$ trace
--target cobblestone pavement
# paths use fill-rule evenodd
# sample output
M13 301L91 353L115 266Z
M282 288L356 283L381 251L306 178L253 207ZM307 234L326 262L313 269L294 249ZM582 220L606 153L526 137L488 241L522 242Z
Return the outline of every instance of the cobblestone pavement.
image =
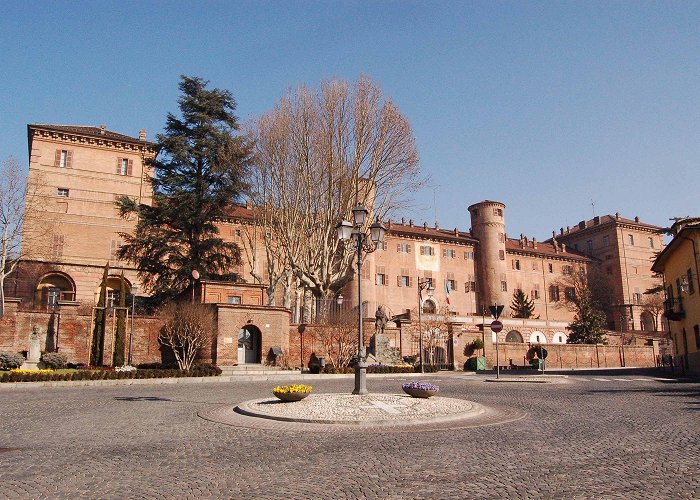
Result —
M216 423L198 417L198 413L269 395L275 382L246 382L98 387L17 389L0 393L0 498L18 498L401 498L700 498L700 384L659 380L636 373L632 377L621 371L603 376L573 375L563 384L487 383L484 376L463 376L458 373L439 374L428 379L439 384L442 396L467 399L489 407L502 407L526 414L524 418L496 425L467 428L439 428L426 432L330 432L316 433L286 429L239 427ZM374 392L398 392L402 377L373 379L370 375L367 388ZM352 380L314 381L314 392L351 392Z

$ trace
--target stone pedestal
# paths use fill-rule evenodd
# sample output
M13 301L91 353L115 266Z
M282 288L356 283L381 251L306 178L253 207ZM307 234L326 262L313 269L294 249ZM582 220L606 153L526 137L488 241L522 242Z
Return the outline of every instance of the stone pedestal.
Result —
M41 357L41 328L37 326L34 326L29 338L28 358L27 359L21 368L29 370L38 370Z

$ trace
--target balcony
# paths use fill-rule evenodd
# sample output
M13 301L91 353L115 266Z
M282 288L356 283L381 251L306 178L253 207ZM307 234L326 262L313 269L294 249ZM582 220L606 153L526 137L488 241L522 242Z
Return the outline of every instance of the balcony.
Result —
M667 299L664 303L664 316L670 321L680 321L685 318L686 315L683 306L682 299L679 298L675 299Z

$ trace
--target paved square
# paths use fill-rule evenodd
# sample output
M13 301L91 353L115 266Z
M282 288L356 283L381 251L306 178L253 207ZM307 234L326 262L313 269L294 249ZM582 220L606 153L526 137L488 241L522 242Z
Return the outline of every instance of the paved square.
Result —
M235 427L199 419L198 412L269 395L276 382L245 382L69 388L25 388L0 391L0 498L165 498L615 498L700 498L700 384L660 380L622 372L615 374L570 376L563 384L485 383L482 377L447 372L427 379L441 386L441 396L467 399L488 406L510 407L527 413L525 418L505 424L470 428L394 433L301 432ZM315 392L351 392L352 379L311 381ZM399 393L404 378L379 379L368 377L369 391Z

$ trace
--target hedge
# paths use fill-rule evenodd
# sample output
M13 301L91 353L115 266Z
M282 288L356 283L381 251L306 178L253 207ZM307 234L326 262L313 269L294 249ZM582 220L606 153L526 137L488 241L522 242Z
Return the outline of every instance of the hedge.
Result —
M135 371L125 372L119 372L111 370L92 369L88 370L79 370L75 372L61 373L18 373L10 372L0 373L0 383L16 382L59 381L104 380L133 379L167 378L184 377L198 377L217 376L221 374L221 370L218 366L201 364L194 366L190 371L175 369L139 369Z

